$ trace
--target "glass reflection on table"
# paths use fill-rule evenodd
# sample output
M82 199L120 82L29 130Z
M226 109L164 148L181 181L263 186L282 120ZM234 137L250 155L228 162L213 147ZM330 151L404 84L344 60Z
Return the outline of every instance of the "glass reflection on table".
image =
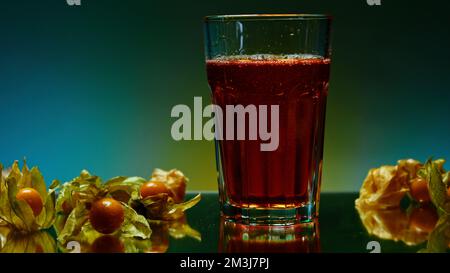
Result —
M220 221L219 252L226 253L303 253L320 252L320 246L319 225L318 221L306 223L282 226L283 225L246 225L228 220L222 217Z

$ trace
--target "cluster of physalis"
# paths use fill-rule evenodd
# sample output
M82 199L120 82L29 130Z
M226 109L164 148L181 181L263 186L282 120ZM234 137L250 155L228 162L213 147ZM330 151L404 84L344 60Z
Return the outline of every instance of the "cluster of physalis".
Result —
M360 194L355 204L363 224L369 233L383 239L400 241L412 246L427 242L425 247L419 251L424 252L446 252L450 244L450 172L445 171L444 167L445 160L441 159L433 161L429 160L423 164L417 160L410 159L406 160L399 160L396 166L383 166L370 170L360 190Z
M58 247L61 252L72 252L74 244L78 247L79 252L161 252L167 249L168 239L165 237L172 236L177 238L188 236L200 240L200 234L187 224L184 212L199 202L202 196L198 195L184 203L187 179L179 170L164 171L156 168L149 180L139 177L116 177L105 182L84 170L74 179L61 185L55 179L48 189L42 175L36 167L29 170L25 162L21 171L16 161L10 169L4 171L0 164L1 175L0 202L0 247L2 252L56 252ZM51 230L57 234L57 245L46 230Z

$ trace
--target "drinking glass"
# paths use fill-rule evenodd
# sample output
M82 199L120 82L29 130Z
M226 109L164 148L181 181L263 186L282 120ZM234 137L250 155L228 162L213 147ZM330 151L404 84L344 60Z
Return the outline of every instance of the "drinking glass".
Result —
M224 216L241 222L284 224L313 221L318 215L322 165L325 114L331 56L330 33L331 18L327 15L311 14L263 14L259 15L229 15L207 16L205 20L205 39L207 75L215 111L216 154L221 210Z

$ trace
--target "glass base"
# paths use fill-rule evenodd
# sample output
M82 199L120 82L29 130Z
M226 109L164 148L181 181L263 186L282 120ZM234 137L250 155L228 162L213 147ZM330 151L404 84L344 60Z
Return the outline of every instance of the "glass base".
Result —
M221 206L222 215L228 220L244 224L252 224L259 225L257 224L272 225L288 225L311 222L315 220L318 216L315 204L309 203L295 208L275 209L238 207L228 203L226 203Z

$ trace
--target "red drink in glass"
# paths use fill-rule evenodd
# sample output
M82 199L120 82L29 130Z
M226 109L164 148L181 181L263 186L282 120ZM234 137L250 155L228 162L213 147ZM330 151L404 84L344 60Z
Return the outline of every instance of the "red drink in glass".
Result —
M286 208L300 206L309 199L310 189L315 178L313 174L321 166L324 129L325 109L328 87L330 60L309 56L291 56L287 57L265 56L241 56L240 58L208 60L207 65L208 80L213 94L213 103L225 109L227 105L279 105L279 147L273 151L260 151L261 140L219 140L223 177L227 184L226 191L230 202L237 206L265 208ZM224 114L223 131L226 131L226 116ZM246 132L250 123L246 121Z
M318 215L319 195L321 180L325 114L331 58L330 29L331 19L328 15L312 14L264 14L260 15L228 15L208 16L205 21L206 61L208 80L212 93L212 101L222 113L216 112L216 150L216 158L219 177L219 194L222 214L234 220L255 224L288 224L313 221ZM273 149L272 137L276 138L276 145Z

